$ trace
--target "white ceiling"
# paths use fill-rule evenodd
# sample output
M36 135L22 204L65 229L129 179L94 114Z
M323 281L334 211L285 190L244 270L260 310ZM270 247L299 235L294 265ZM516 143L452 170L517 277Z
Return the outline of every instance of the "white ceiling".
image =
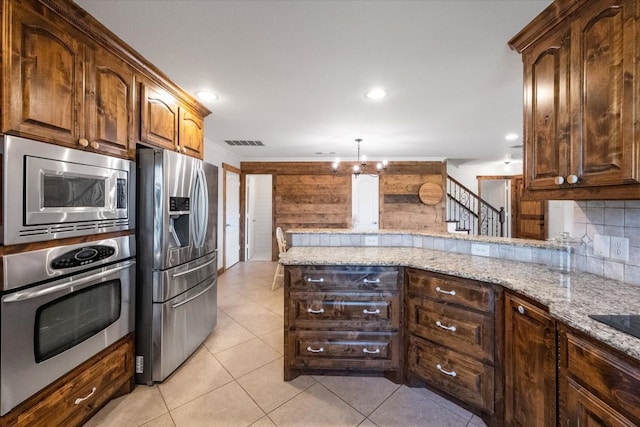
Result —
M362 138L362 152L372 158L425 160L439 158L490 161L521 157L521 140L505 141L506 133L522 134L522 67L520 55L508 48L506 42L549 4L551 0L382 1L294 0L277 1L153 0L75 0L84 8L191 94L206 88L218 93L220 100L206 104L213 112L205 121L205 137L245 160L354 160L356 149L355 138ZM384 87L390 95L382 101L365 100L364 93L375 86ZM267 147L229 147L223 140L261 140Z

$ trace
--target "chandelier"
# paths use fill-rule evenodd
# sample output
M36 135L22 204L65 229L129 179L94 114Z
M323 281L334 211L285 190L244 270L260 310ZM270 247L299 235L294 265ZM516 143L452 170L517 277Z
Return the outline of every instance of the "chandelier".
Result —
M361 159L360 152L360 144L362 141L362 139L356 139L357 147L357 161L353 168L353 174L356 179L360 174L374 175L379 174L384 170L386 170L388 162L385 160L376 164L376 169L370 173L367 169L366 157L364 154ZM339 168L339 158L332 164L334 173L337 173Z

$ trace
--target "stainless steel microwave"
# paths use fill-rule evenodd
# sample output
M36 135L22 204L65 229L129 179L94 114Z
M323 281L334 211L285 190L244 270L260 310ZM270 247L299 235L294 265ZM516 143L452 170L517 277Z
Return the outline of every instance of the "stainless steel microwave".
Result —
M25 243L131 229L135 228L135 163L127 160L35 141L13 136L4 136L2 147L2 176L3 202L2 241L4 245Z

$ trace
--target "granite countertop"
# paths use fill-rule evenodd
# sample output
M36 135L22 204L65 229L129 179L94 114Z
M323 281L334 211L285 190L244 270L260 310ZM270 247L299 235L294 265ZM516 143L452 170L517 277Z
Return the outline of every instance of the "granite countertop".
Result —
M611 314L640 315L640 286L625 283L582 272L574 272L567 274L552 271L545 265L417 248L375 247L293 247L280 257L280 262L285 265L355 265L404 266L502 285L547 306L551 316L635 358L640 360L640 339L589 318L589 314Z

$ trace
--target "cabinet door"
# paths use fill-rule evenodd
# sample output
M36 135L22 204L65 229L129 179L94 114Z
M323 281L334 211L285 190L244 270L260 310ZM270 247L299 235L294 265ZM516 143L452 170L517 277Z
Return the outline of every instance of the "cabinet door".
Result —
M572 38L577 47L573 49L571 87L572 114L576 145L571 173L578 175L582 186L598 186L640 182L637 169L634 165L638 163L638 143L634 129L637 92L636 76L637 30L635 0L606 0L595 2L587 2L572 25Z
M568 30L552 32L540 40L523 55L524 71L525 163L524 177L526 189L558 188L555 181L557 177L566 177L569 158L569 97L568 87L570 52L570 36Z
M556 361L556 335L555 322L542 310L514 296L507 294L505 300L505 354L504 358L505 368L505 420L507 425L516 426L544 426L556 425L556 380L557 376Z
M178 136L179 106L175 98L165 90L158 87L154 87L147 84L141 84L141 133L140 137L141 141L156 146L172 150L178 150Z
M93 56L95 63L91 77L87 103L88 108L87 129L87 138L91 149L102 153L131 158L135 158L135 146L133 142L133 100L134 74L131 68L109 51L100 47L96 47Z
M204 127L203 118L199 115L192 112L183 106L180 108L179 143L182 152L188 155L199 158L203 158L203 143Z
M49 20L32 10L25 4L18 2L7 2L6 14L13 17L10 27L10 42L11 54L3 57L4 83L7 87L2 103L2 131L14 133L42 140L67 144L76 144L83 126L84 97L83 88L83 67L85 56L85 50L72 28L61 20Z
M575 382L569 378L566 390L566 413L563 414L565 419L561 420L561 425L569 427L616 427L620 426L631 427L636 426L636 424L623 416L612 408Z

